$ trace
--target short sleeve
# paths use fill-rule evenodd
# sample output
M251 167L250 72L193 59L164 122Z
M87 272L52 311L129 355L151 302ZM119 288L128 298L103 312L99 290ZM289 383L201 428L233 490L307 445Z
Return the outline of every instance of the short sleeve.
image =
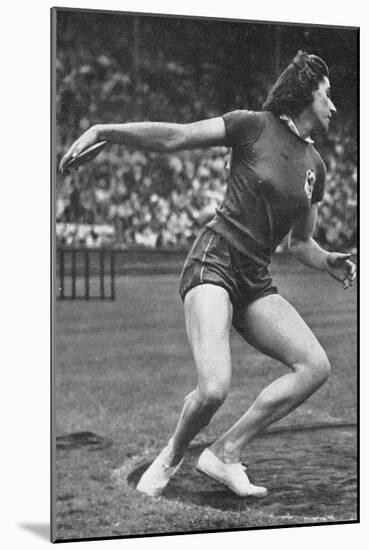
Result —
M233 147L240 145L250 145L256 141L264 125L263 114L264 113L246 110L236 110L223 115L226 131L226 146Z
M327 170L324 161L320 158L317 181L315 186L314 187L312 195L312 204L321 202L323 198L324 194L325 182Z

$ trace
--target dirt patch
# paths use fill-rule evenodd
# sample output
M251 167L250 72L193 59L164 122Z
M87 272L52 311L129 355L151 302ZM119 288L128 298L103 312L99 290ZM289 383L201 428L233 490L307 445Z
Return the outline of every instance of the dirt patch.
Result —
M57 450L71 450L86 447L90 448L92 450L101 450L111 446L114 443L110 440L88 431L78 432L61 436L56 437L56 446Z
M355 520L357 511L356 432L353 428L322 428L317 430L285 432L265 435L254 442L249 454L243 457L243 461L247 464L249 477L257 484L266 486L270 494L262 500L240 498L210 479L199 474L194 468L197 457L203 448L197 446L191 446L183 466L165 491L162 497L202 506L206 506L225 511L246 509L252 504L253 509L260 509L272 515L299 516L310 518L312 522ZM127 477L128 483L135 485L150 463L139 464Z

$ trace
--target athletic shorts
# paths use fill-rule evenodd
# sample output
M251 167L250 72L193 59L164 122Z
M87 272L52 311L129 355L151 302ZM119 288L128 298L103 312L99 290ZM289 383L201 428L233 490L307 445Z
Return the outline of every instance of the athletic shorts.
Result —
M181 274L179 290L183 301L187 292L196 286L203 284L212 284L217 285L227 290L234 308L243 308L255 300L268 295L279 293L274 285L267 266L260 266L234 248L221 235L206 227L201 230L187 257Z

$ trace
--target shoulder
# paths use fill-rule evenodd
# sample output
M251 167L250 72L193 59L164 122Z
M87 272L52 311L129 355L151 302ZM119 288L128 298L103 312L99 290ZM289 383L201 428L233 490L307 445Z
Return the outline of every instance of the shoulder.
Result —
M265 117L268 113L262 111L258 111L243 109L238 109L224 114L223 117L226 123L239 124L255 124L264 122Z
M266 113L261 111L257 111L240 109L223 114L223 118L226 130L227 146L235 146L254 141L256 140L262 129L265 124L265 117Z

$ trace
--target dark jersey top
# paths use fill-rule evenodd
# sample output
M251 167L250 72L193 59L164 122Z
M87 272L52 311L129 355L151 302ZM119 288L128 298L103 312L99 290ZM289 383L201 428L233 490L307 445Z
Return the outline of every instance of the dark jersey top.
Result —
M239 110L223 115L226 129L226 145L231 147L230 176L223 203L207 226L224 236L229 243L260 265L267 265L275 249L297 220L306 214L311 204L320 201L323 195L326 170L323 160L312 144L307 142L290 129L283 120L269 112L258 112Z

